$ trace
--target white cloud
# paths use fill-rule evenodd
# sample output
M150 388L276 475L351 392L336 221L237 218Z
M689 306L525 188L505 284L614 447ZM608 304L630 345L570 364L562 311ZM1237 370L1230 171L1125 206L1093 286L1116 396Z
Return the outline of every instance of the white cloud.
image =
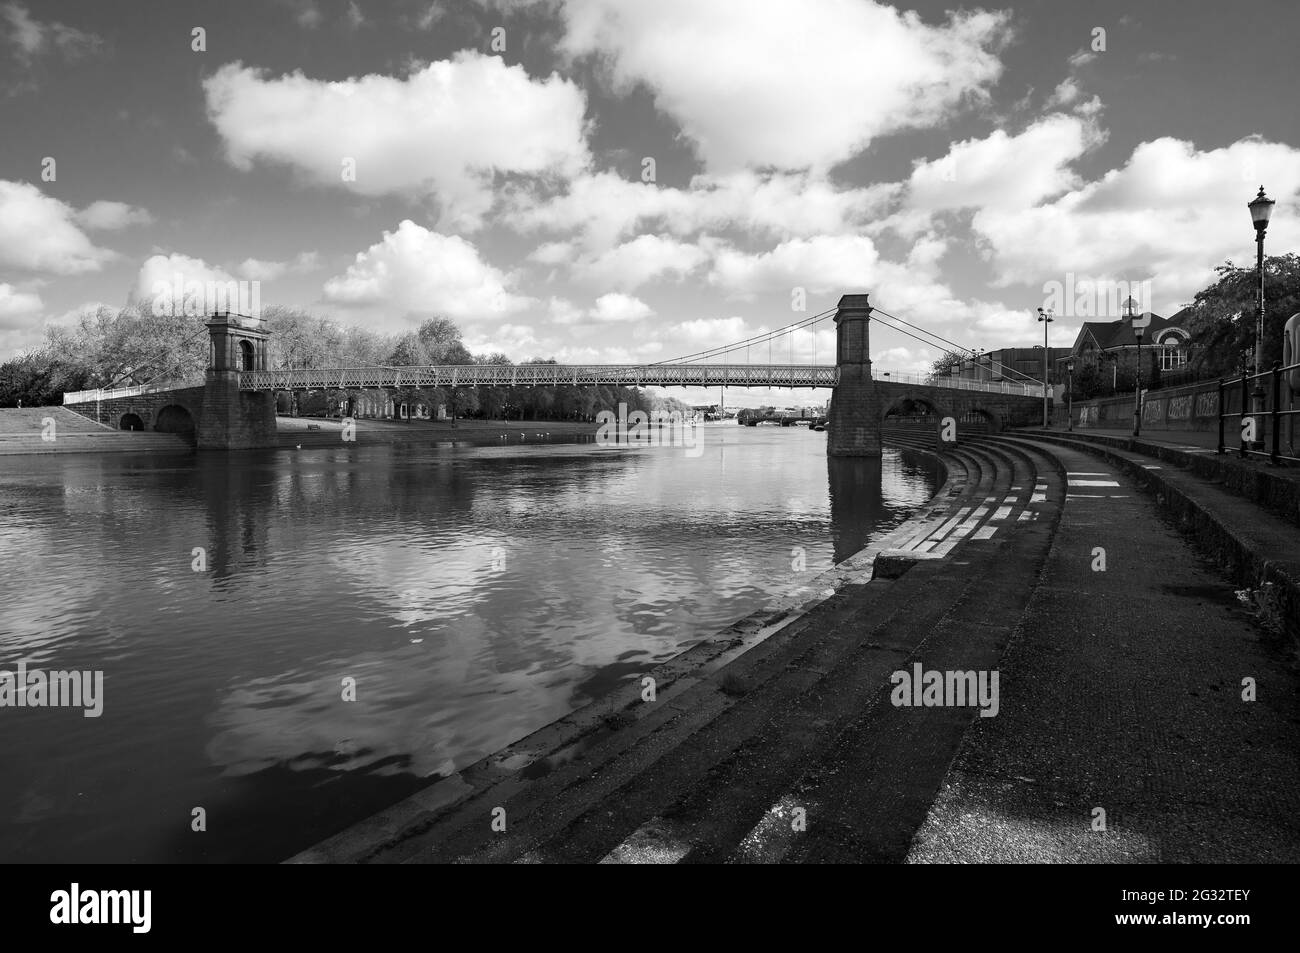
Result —
M443 220L456 227L476 228L494 201L493 174L576 175L590 161L584 137L585 96L577 85L554 74L545 80L532 80L521 66L507 66L500 57L462 51L451 60L431 63L401 79L373 74L334 82L310 79L300 72L273 78L239 63L227 64L203 82L209 118L224 141L228 160L238 168L249 169L257 159L289 165L315 183L346 188L366 196L399 193L420 196L435 195L443 204ZM344 181L344 159L355 160L355 181Z
M942 26L926 25L917 14L862 0L769 0L757 11L750 0L657 0L653 3L622 3L615 0L569 0L564 7L567 31L562 45L570 54L598 56L620 91L644 82L661 110L676 119L712 171L746 168L826 169L862 150L878 135L939 124L967 100L982 97L1003 70L996 54L1009 35L1007 14L981 12L952 14Z
M1080 179L1069 165L1104 140L1104 136L1094 125L1074 116L1055 114L1040 120L1013 137L999 128L986 137L953 143L943 158L918 164L909 180L907 207L931 211L966 208L1023 209L1077 185Z
M28 326L33 318L40 314L43 304L39 294L20 291L9 283L0 283L0 329L11 329Z
M660 342L640 342L632 349L619 345L598 347L586 345L561 347L554 354L561 363L580 364L643 364L663 351Z
M839 292L864 286L881 260L871 239L864 236L819 236L808 239L795 239L781 243L769 251L750 253L729 247L718 250L708 277L711 284L721 287L731 296L746 299L768 294L781 295L787 302L794 288L803 288L809 295Z
M473 354L484 355L496 352L504 353L514 361L520 361L539 356L550 350L550 345L536 337L531 327L507 323L481 333L472 333L464 337L465 347Z
M146 225L154 223L153 217L147 210L120 202L99 200L77 213L75 217L78 224L85 228L95 230L116 230L135 225Z
M102 38L94 34L81 31L58 22L43 23L32 18L25 7L15 2L0 5L0 17L8 24L7 39L16 49L18 57L22 62L27 63L48 52L57 51L67 60L74 60L99 50L103 43Z
M1076 101L1082 93L1077 80L1068 77L1059 83L1046 103L1046 108L1050 109L1060 106L1068 106Z
M186 294L186 286L196 282L206 288L209 283L223 285L236 280L230 273L201 259L178 253L165 255L158 254L150 257L140 267L130 296L132 300L143 303L152 301L160 295L164 285L169 295L179 282L182 294Z
M510 277L481 259L477 248L463 238L436 233L405 219L393 232L385 232L382 241L357 254L345 274L328 279L324 287L325 300L342 306L367 309L389 327L402 326L403 314L440 314L459 321L489 318L515 313L528 306L532 300L509 291Z
M1300 225L1295 214L1300 193L1300 149L1250 138L1219 149L1201 152L1188 142L1168 137L1138 145L1125 165L1044 205L1023 208L993 207L975 213L973 229L990 244L998 282L1040 285L1047 280L1063 281L1066 272L1098 278L1154 279L1155 310L1162 313L1184 302L1213 277L1212 268L1230 257L1239 262L1253 260L1253 232L1246 206L1261 182L1266 182L1283 215L1276 215L1268 237L1273 249L1287 249L1300 244Z
M271 281L289 274L297 274L311 271L319 267L319 256L316 251L302 252L291 260L285 262L247 258L231 270L240 277L248 280Z
M594 307L588 312L588 317L598 323L625 323L644 319L653 315L654 311L646 303L635 297L616 292L612 292L603 295L596 299Z
M567 242L548 242L539 246L527 256L528 260L545 265L558 265L571 259L574 253L572 244Z
M578 263L574 269L584 280L630 291L662 275L681 278L698 268L708 259L708 253L699 246L649 234L644 234L594 258Z
M66 203L46 195L37 187L28 183L0 180L0 266L66 275L100 270L104 263L118 257L108 249L96 247L77 225L78 213Z
M548 317L552 323L559 325L569 325L581 323L585 316L583 311L566 298L552 297L548 303Z
M507 200L510 226L522 232L537 229L576 233L587 250L596 254L613 248L621 238L650 225L680 238L705 230L735 229L747 233L785 237L853 232L883 212L902 186L890 184L840 189L814 174L760 174L746 171L724 175L698 175L685 190L628 180L609 172L580 175L572 180L564 193L539 201L529 191L513 190Z

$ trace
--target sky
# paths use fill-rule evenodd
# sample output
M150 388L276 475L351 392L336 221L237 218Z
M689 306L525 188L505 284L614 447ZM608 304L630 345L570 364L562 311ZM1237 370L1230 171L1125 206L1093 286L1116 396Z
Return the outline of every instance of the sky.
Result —
M0 360L40 344L46 323L72 323L83 309L155 298L158 281L256 280L262 305L285 304L381 331L404 331L437 314L458 321L471 352L588 363L654 363L751 337L833 308L842 293L870 293L872 304L970 349L1041 344L1037 307L1054 305L1051 346L1070 345L1083 321L1109 318L1106 288L1139 289L1142 307L1168 316L1192 298L1224 260L1253 263L1254 235L1246 205L1261 184L1276 202L1267 252L1295 251L1300 237L1300 114L1294 98L1300 7L1292 2L1030 2L950 10L949 1L897 7L865 0L455 0L230 0L160 4L0 0ZM872 356L878 369L922 370L944 350L873 323ZM826 322L775 342L770 360L829 363L834 329ZM732 362L768 362L767 344L731 354ZM1064 300L1052 290L1101 290Z

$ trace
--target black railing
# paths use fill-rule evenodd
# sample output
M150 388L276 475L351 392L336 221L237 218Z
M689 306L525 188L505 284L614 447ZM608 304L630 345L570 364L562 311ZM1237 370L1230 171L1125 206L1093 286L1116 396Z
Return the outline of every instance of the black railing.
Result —
M1275 361L1271 370L1226 381L1220 377L1218 384L1218 414L1219 420L1217 453L1224 454L1227 450L1225 436L1226 420L1230 418L1239 418L1241 435L1238 453L1242 459L1252 456L1267 457L1272 465L1280 465L1283 461L1300 464L1300 456L1296 455L1294 421L1290 421L1292 432L1287 447L1288 453L1282 453L1281 439L1283 418L1290 418L1300 413L1296 407L1282 409L1283 378L1286 374L1300 371L1300 363L1284 366ZM1230 392L1240 385L1240 410L1232 412L1227 411L1227 402ZM1248 409L1253 395L1250 385L1252 381L1257 383L1256 393L1262 392L1261 408L1253 410ZM1246 418L1254 418L1256 430L1253 441L1246 440Z

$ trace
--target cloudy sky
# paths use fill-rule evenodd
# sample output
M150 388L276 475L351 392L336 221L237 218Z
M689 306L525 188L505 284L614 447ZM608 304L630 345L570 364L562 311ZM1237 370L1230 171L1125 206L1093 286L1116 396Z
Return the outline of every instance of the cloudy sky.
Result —
M1295 250L1300 233L1300 113L1294 103L1300 8L1292 2L1029 2L948 12L951 0L897 8L868 0L535 0L302 0L139 3L0 1L0 359L40 342L42 326L101 302L120 307L170 277L260 280L262 304L293 304L372 328L401 331L436 313L458 320L472 351L588 362L655 362L748 337L833 307L841 293L870 291L874 304L971 348L1028 345L1042 337L1033 315L1051 281L1151 281L1153 310L1168 315L1211 279L1215 263L1253 260L1253 234L1245 205L1262 182L1277 202L1268 250ZM882 369L926 366L940 351L874 325L873 355ZM778 344L774 360L828 360L834 342L830 327ZM1071 343L1084 316L1064 314L1053 326L1053 345Z

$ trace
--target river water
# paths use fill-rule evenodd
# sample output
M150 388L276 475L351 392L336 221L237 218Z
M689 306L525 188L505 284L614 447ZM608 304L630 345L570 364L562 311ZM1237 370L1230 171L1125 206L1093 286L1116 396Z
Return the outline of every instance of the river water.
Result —
M602 695L753 611L766 607L903 520L933 495L938 474L932 461L890 451L879 461L829 461L823 432L718 424L697 429L700 453L672 447L617 449L514 435L508 445L404 443L223 454L81 454L0 457L0 669L103 671L103 713L93 719L74 708L0 707L0 861L278 861Z

